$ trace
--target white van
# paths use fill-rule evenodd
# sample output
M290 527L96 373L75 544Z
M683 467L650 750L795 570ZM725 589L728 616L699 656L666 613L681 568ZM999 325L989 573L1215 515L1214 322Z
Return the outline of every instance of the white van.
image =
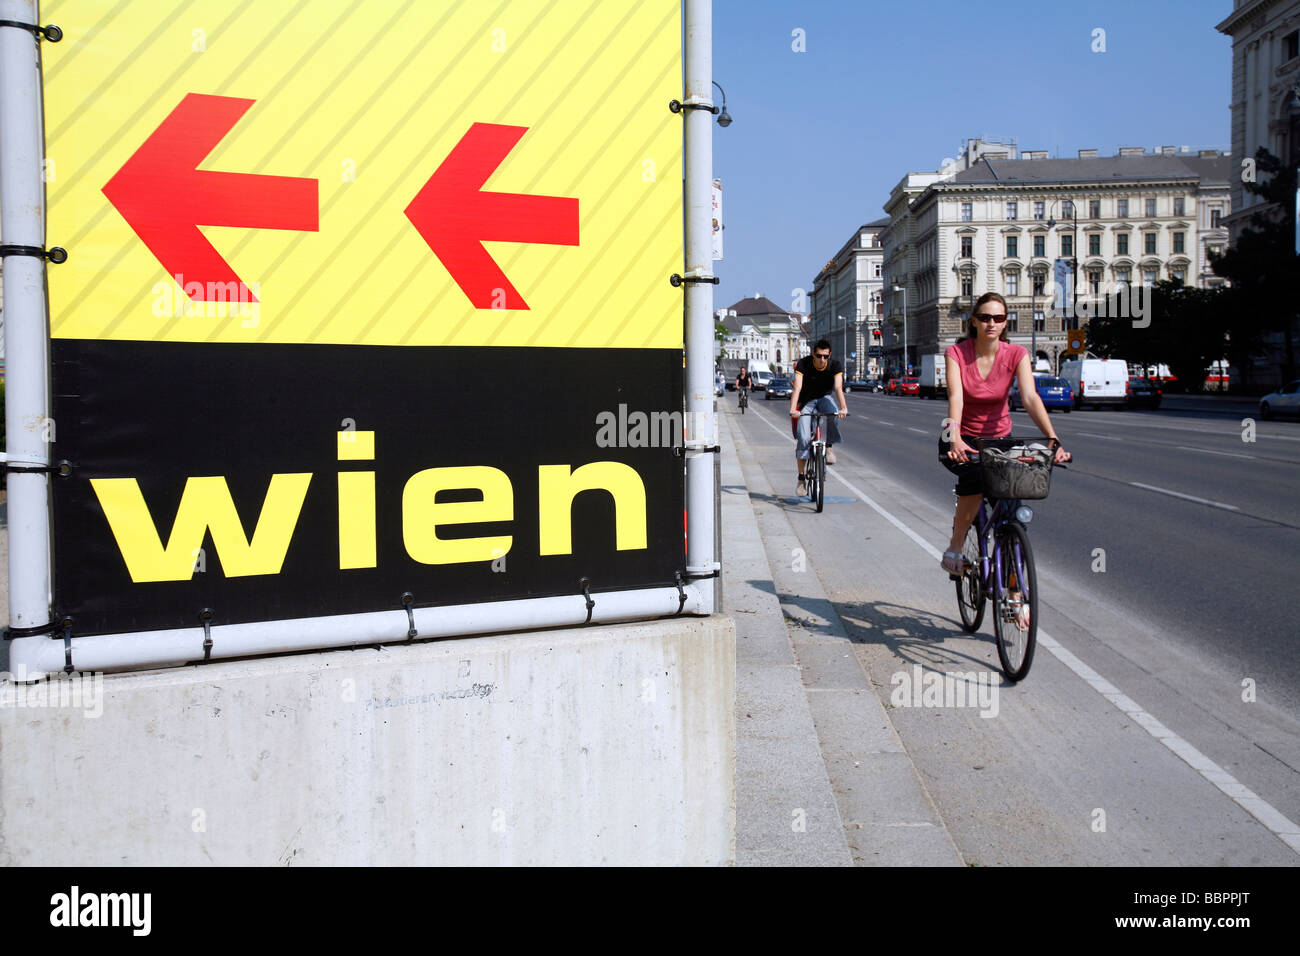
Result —
M1126 391L1129 374L1128 363L1120 359L1089 358L1069 359L1061 364L1060 377L1068 381L1073 391L1075 407L1113 405L1123 407L1126 402Z
M759 391L765 390L770 382L774 377L773 372L766 370L751 370L751 375L754 390Z

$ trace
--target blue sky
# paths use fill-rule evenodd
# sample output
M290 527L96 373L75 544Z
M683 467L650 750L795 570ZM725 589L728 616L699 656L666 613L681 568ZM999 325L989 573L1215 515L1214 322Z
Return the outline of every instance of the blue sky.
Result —
M1092 147L1112 156L1120 146L1230 148L1231 39L1213 29L1232 10L1232 0L1036 0L816 0L713 0L714 77L725 89L732 126L714 129L714 169L724 186L725 260L714 265L722 281L715 289L716 309L758 292L790 309L792 288L811 288L814 277L860 224L880 218L891 188L909 171L935 171L969 136L1016 137L1021 149L1046 149L1054 158ZM1095 29L1104 29L1105 52L1093 52ZM806 52L794 52L794 30L802 30Z

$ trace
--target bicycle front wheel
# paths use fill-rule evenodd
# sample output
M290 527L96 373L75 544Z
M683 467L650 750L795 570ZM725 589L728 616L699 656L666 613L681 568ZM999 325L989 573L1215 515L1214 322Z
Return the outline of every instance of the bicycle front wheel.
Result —
M994 567L997 579L994 587L993 608L997 648L1003 672L1009 680L1019 681L1027 675L1034 655L1038 620L1038 598L1035 566L1026 529L1015 521L1006 523L996 535Z
M973 524L968 530L963 549L967 567L960 579L955 582L959 610L963 627L967 633L973 633L979 629L985 612L987 597L981 570L977 530Z
M822 513L824 505L824 496L826 472L825 445L818 445L816 451L814 462L816 477L815 493L816 513Z

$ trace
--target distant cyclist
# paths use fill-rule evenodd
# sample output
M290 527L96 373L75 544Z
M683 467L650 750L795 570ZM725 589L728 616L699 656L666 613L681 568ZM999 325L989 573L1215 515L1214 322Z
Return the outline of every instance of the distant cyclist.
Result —
M982 501L982 478L976 442L980 439L1005 438L1011 436L1012 424L1008 408L1008 396L1012 380L1017 381L1025 410L1044 436L1057 441L1056 462L1067 462L1071 457L1060 445L1047 412L1035 386L1028 352L1023 346L1012 344L1007 337L1007 308L1004 297L990 291L975 301L966 338L946 349L946 376L950 415L939 441L939 461L957 476L955 490L957 501L952 537L940 565L951 574L962 574L964 559L961 548ZM960 427L953 430L950 423L959 423Z
M835 417L828 419L826 464L836 463L832 445L841 441L836 419L847 415L847 407L843 389L843 369L841 363L831 359L831 345L827 339L819 339L814 347L812 355L801 358L795 365L794 383L789 411L797 442L796 449L798 480L796 495L803 496L807 494L805 472L811 449L812 432L810 413L821 413Z
M742 394L738 396L738 401L743 402L748 393L752 388L752 380L747 368L742 368L736 378L735 385L737 392Z

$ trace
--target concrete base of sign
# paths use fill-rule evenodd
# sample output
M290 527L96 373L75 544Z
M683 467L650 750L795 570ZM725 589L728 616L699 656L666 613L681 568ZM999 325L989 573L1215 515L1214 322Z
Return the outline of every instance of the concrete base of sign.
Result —
M721 864L733 862L735 803L735 628L731 619L717 616L347 650L101 677L0 687L0 865Z

